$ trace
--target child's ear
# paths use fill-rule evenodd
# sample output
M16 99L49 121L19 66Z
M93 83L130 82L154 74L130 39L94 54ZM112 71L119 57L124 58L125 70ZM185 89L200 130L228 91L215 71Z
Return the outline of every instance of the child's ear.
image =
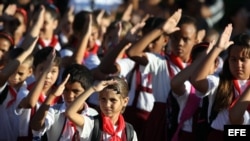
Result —
M31 76L33 73L33 68L31 66L28 71L30 71L28 73L30 74L27 76Z
M53 23L53 28L54 30L57 29L58 25L58 20L54 20Z
M125 97L127 98L124 98L124 105L122 106L126 107L128 103L129 99L129 97Z

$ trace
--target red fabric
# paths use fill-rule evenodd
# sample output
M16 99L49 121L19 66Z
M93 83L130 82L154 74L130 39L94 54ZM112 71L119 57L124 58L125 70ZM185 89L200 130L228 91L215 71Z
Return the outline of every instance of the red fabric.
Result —
M74 131L74 134L72 138L72 141L80 141L80 138L79 133L76 128L76 125L70 121L66 122L68 123L68 125L72 127Z
M103 131L111 135L111 137L110 141L122 141L122 140L118 135L117 133L124 130L125 126L125 122L123 116L121 114L119 115L117 123L118 123L117 126L116 130L114 130L113 123L112 125L111 119L103 114L102 115L103 127Z
M173 70L172 70L169 62L168 61L170 61L175 65L181 70L185 68L183 65L183 61L180 59L182 58L180 58L172 53L167 55L169 59L167 59L167 61L166 60L169 72L171 78L173 78L175 74L174 74ZM189 63L192 61L190 60L187 62Z
M38 40L39 46L40 44L42 48L47 47L53 47L54 48L58 42L58 40L56 36L54 35L51 40L51 41L48 46L46 46L42 38L39 38Z
M8 86L9 91L12 97L12 98L7 104L7 108L13 104L16 100L17 94L15 89L10 86Z
M236 99L234 95L234 97L233 101L230 106L230 108L233 107L238 100L241 94L242 94L242 90L241 90L239 85L238 80L233 80L234 87L238 93L239 95ZM250 81L248 81L247 83L248 87L250 85ZM250 110L250 104L247 109L249 112Z
M86 50L84 54L84 60L89 57L90 54L97 54L99 47L97 44L94 44L94 47L89 51Z

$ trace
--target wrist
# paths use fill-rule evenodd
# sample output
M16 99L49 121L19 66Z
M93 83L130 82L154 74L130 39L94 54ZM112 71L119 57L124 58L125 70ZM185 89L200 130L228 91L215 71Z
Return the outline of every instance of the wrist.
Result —
M93 86L90 88L95 92L97 92L96 88Z

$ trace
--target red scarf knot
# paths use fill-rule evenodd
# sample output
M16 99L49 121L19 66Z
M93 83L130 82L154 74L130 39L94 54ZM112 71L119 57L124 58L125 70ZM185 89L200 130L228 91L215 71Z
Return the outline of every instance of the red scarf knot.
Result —
M116 131L115 129L114 131L114 127L111 121L111 119L103 114L102 115L103 127L103 131L109 134L110 136L111 134L110 141L122 141L121 137L118 136L118 132L123 131L125 128L125 122L123 116L120 114L118 118L117 125Z

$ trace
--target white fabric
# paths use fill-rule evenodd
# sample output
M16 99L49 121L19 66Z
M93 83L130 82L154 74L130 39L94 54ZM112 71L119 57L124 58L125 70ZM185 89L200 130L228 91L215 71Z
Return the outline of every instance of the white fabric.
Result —
M91 141L94 125L94 118L90 116L83 115L83 117L85 121L85 123L83 127L77 127L77 129L79 132L81 139L81 141ZM103 141L109 141L110 135L104 132L102 135ZM137 135L135 131L134 132L133 141L137 141ZM118 136L120 136L121 138L122 132L121 130L119 133L118 131ZM116 129L116 126L113 127Z
M48 135L54 135L56 135L52 133L54 132L50 130L52 126L57 125L59 125L54 123L57 122L63 122L61 121L57 120L56 115L64 116L62 117L66 118L65 115L64 115L66 108L66 107L65 103L62 104L60 104L60 110L54 108L56 107L51 107L48 112L45 119L45 127L39 131L32 131L36 136L40 136L41 137L45 132L49 132L48 133L47 135L49 140L57 138L61 141L71 141L73 136L75 132L73 127L69 124L71 122L67 119L66 119L66 123L64 129L60 129L56 130L61 133L62 130L64 131L62 133L60 137L61 138L57 137L52 137ZM94 116L98 114L99 113L95 110L91 108L88 108L87 104L85 104L85 108L82 112L83 115L89 115ZM58 128L54 127L55 128L57 129ZM63 124L65 123L60 123Z
M24 82L17 93L16 101L9 107L7 109L7 103L13 98L8 90L7 96L3 103L0 106L0 112L1 112L0 117L1 121L0 119L0 140L16 140L17 137L27 133L27 126L25 126L21 127L22 120L15 112L15 110L18 105L23 98L24 96L28 94L27 86L28 85ZM3 87L0 88L0 94L3 90L7 85L7 82Z
M114 10L116 10L116 9L119 5L123 3L123 1L121 0L94 0L94 9L103 9L108 12L110 12ZM92 11L91 5L91 1L93 0L69 0L68 7L73 6L74 8L74 12L77 13L82 10L91 11Z

